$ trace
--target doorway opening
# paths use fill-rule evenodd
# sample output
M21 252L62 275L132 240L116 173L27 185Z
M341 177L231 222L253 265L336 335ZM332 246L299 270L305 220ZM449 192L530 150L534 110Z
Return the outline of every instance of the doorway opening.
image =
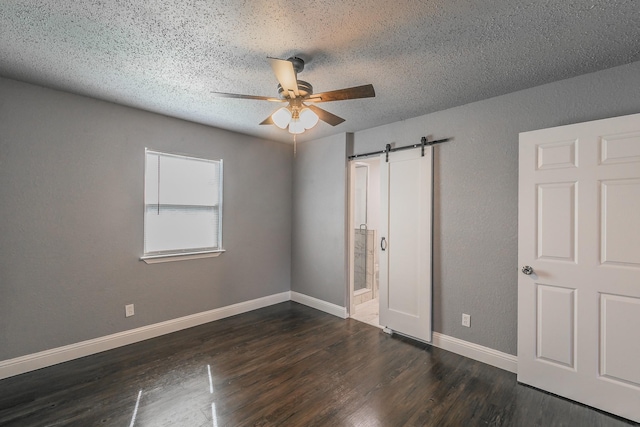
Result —
M350 207L350 246L349 299L350 315L353 319L379 327L379 280L377 247L380 212L380 158L373 158L350 162Z

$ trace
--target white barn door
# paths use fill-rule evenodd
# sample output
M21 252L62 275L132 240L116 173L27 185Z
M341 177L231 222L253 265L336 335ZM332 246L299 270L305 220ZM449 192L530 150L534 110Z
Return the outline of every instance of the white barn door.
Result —
M423 341L431 342L432 258L432 147L425 147L423 156L420 148L389 153L388 163L384 153L381 157L381 184L380 238L378 251L380 255L380 324L396 332L416 338Z
M640 114L523 133L520 135L519 176L519 265L521 270L518 282L518 381L635 421L640 423Z

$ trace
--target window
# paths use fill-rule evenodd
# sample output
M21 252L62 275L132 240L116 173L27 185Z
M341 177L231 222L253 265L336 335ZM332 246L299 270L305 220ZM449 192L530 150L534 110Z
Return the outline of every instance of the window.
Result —
M223 167L222 160L210 160L160 152L146 149L145 153L144 232L144 255L142 259L148 262L170 261L179 259L215 256L222 252L222 187Z

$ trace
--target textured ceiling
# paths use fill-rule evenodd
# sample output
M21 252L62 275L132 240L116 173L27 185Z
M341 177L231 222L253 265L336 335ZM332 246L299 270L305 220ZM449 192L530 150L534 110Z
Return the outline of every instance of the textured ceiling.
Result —
M308 62L299 78L313 84L315 93L372 83L376 91L376 98L324 103L322 107L347 120L334 128L323 122L297 138L301 141L369 128L581 74L640 60L640 0L395 0L281 0L263 1L237 0L58 0L45 2L33 0L1 0L0 5L0 75L255 136L289 142L293 136L273 126L258 126L277 106L265 101L213 98L211 91L270 96L277 96L276 81L266 57L300 56Z

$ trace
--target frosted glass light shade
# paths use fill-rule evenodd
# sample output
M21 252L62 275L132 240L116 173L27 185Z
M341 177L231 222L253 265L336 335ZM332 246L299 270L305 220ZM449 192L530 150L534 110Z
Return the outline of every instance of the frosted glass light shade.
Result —
M309 129L315 126L319 119L316 113L311 110L312 109L307 108L303 108L300 112L300 120L303 125L305 129Z
M304 126L299 118L293 118L289 124L289 132L292 134L300 134L304 132L305 131L305 127Z
M291 120L292 114L290 110L285 107L279 109L272 115L272 119L275 125L281 129L285 129Z

